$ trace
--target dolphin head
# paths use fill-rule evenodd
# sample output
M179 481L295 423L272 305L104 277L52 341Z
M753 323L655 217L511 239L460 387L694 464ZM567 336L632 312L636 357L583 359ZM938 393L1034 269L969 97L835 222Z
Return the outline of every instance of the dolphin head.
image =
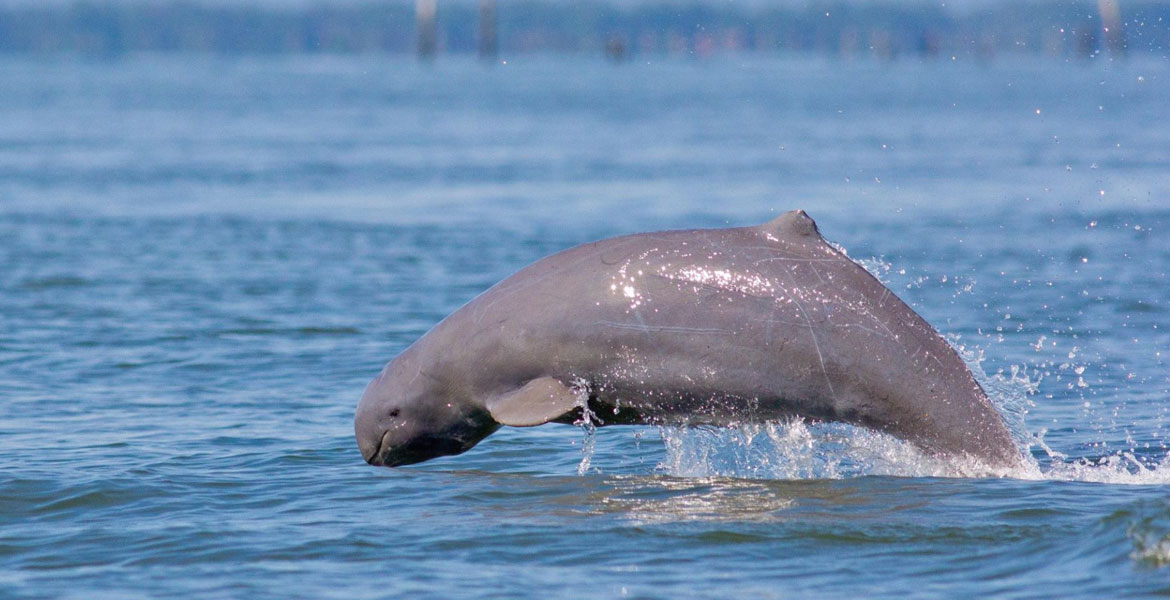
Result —
M499 427L487 411L456 391L451 384L420 369L409 350L389 363L367 387L358 405L355 417L355 435L363 458L370 464L392 467L411 464L442 456L459 454L469 449Z

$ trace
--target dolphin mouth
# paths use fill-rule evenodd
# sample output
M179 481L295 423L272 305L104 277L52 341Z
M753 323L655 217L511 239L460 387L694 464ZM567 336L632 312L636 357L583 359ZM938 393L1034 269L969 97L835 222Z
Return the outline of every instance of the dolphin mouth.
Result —
M429 460L441 456L460 454L470 447L464 444L461 440L434 436L429 436L418 438L406 444L391 448L385 440L392 432L387 430L380 438L377 445L367 457L363 451L363 458L371 465L376 466L395 467L413 464Z
M376 446L373 446L371 451L367 453L368 446L359 448L361 451L363 458L368 464L376 466L383 464L380 459L386 436L390 432L384 432L383 435L378 438L378 442Z

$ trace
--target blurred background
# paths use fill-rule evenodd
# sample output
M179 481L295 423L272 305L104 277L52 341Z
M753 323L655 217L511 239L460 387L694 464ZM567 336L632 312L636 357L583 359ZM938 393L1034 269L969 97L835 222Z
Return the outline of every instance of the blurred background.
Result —
M290 214L302 211L430 219L438 205L459 210L441 213L444 219L470 215L486 206L535 218L550 206L624 207L613 219L654 206L667 207L665 219L726 201L729 216L833 197L837 207L897 189L893 204L933 205L960 192L959 179L986 189L964 197L982 204L1040 197L1062 187L1071 201L1105 189L1106 203L1165 191L1156 178L1114 177L1106 164L1147 165L1166 158L1159 98L1170 40L1170 4L1152 0L923 1L615 1L611 2L292 0L286 2L6 0L0 4L0 110L0 193L6 208L84 207L86 211L195 212Z
M144 51L238 53L332 53L509 54L539 52L604 53L614 60L659 55L710 55L716 53L796 53L848 57L874 56L878 58L952 56L989 58L1000 53L1087 58L1102 53L1165 53L1170 8L1158 0L960 0L946 1L820 0L737 1L719 0L592 0L568 3L545 0L254 0L247 2L200 0L148 2L136 0L7 0L0 16L0 49L11 52L78 52L105 56Z

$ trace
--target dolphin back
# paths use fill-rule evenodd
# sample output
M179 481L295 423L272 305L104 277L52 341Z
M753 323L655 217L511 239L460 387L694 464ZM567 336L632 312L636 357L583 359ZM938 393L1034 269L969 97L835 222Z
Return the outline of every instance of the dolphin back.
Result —
M875 277L823 239L815 222L803 211L791 211L757 227L672 231L625 236L578 246L533 263L489 289L443 321L411 347L419 368L409 369L411 383L429 388L404 390L406 394L450 406L474 405L470 410L490 411L498 424L536 425L548 421L572 421L588 408L604 424L628 423L730 424L798 416L851 423L885 431L935 453L972 456L994 466L1015 466L1021 455L1000 416L961 358L936 330Z
M781 287L776 300L790 308L783 312L804 322L808 332L802 338L812 342L824 382L820 397L831 404L834 418L887 431L932 451L971 456L995 465L1014 465L1020 461L1020 452L997 410L955 349L924 319L868 271L823 239L815 222L802 211L789 212L757 228L769 242L775 239L780 257L760 264Z

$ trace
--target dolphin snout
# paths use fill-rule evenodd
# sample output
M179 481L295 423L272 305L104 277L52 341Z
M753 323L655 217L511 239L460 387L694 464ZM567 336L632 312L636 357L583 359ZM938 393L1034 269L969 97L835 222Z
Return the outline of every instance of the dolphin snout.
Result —
M364 459L369 465L378 466L384 465L384 453L382 452L383 442L385 435L378 438L373 444L363 443L359 437L359 448Z
M356 440L361 454L366 461L375 465L382 463L376 462L381 453L384 438L387 432L381 425L373 403L363 397L356 412L354 427Z
M355 436L362 456L369 465L392 467L416 463L438 456L462 452L463 448L459 441L438 436L426 435L417 435L401 421L388 420L373 402L363 400L359 405L355 419Z

